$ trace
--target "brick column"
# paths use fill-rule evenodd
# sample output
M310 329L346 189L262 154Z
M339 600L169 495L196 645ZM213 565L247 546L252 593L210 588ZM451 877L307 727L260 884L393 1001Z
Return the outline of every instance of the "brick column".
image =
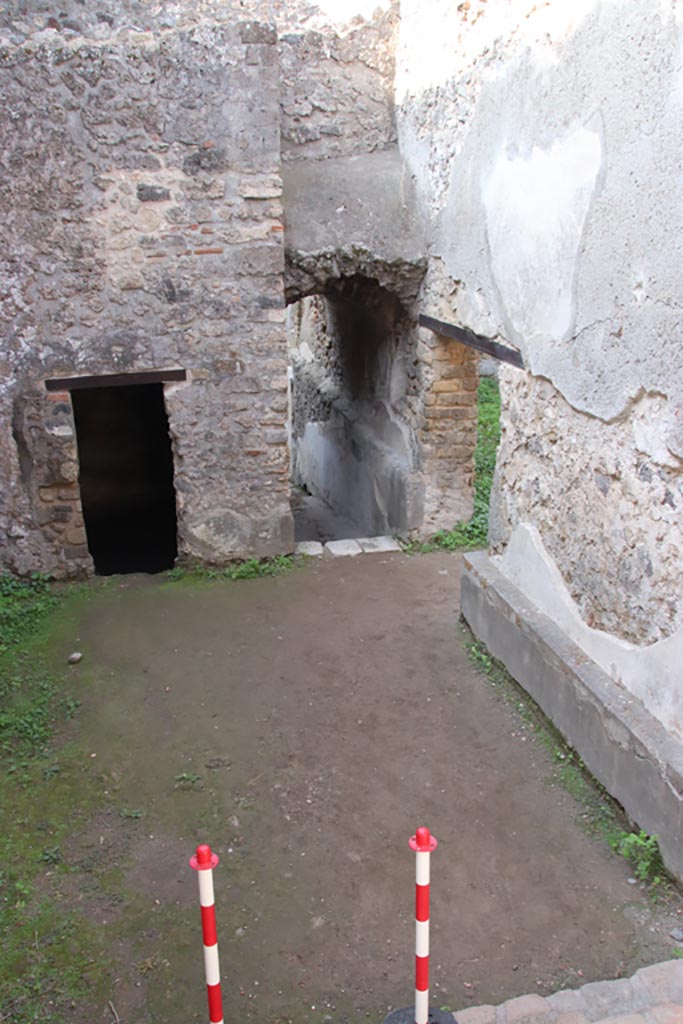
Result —
M469 519L472 512L474 467L474 452L476 445L477 417L478 356L475 351L454 340L422 330L417 353L423 365L423 411L420 432L426 488L423 534L452 528L456 521Z

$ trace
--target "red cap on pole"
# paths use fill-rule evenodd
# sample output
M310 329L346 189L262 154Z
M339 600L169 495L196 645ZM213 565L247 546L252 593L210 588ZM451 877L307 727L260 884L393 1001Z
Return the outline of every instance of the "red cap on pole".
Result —
M219 859L217 855L212 852L209 844L200 844L196 849L196 853L190 858L189 863L193 869L199 871L212 869L218 865Z
M419 853L432 852L437 848L438 843L435 837L431 834L429 829L423 826L417 829L415 835L409 839L409 845L412 850Z

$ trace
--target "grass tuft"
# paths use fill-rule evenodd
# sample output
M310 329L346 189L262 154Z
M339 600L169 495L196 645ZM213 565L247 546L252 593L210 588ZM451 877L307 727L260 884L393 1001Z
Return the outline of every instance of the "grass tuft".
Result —
M0 575L0 656L19 648L23 641L30 637L57 601L50 588L49 577L37 573L27 580L19 579L7 574Z
M267 576L272 577L282 575L290 571L294 566L294 559L290 556L281 555L265 559L251 558L221 568L198 565L187 568L177 567L167 572L167 578L172 581L195 580L199 579L216 580L234 580L253 579Z

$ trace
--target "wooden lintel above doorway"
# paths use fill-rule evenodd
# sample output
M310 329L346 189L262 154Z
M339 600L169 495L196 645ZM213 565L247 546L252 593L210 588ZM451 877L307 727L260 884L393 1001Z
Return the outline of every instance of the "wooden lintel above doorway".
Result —
M177 368L124 373L52 378L45 380L46 390L50 392L73 391L73 390L136 385L143 384L185 381L187 376L185 369Z

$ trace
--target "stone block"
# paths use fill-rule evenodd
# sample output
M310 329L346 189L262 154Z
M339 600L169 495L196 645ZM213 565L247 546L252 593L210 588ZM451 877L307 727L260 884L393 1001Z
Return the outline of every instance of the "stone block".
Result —
M649 1024L682 1024L683 1020L683 1003L669 1002L653 1007L649 1012L646 1018Z
M475 396L473 392L466 392L459 389L456 391L448 391L437 394L437 405L443 407L462 406L475 405Z
M589 1024L589 1019L585 1014L578 1012L562 1013L555 1021L554 1024Z
M303 555L311 557L317 557L323 555L323 544L317 541L304 541L296 544L295 549L295 554L299 555Z
M672 960L663 963L657 964L641 969L636 973L635 977L646 989L650 996L652 1004L670 1002L683 1003L683 960Z
M362 553L362 549L356 540L350 539L341 540L326 542L324 549L325 556L336 557L342 557L355 556Z
M446 419L450 418L452 414L450 410L441 408L430 407L426 409L425 415L429 419Z
M496 1006L486 1004L457 1011L454 1015L457 1024L496 1024Z
M274 26L257 21L239 23L239 30L240 39L243 44L259 44L264 45L274 44L277 40L277 34Z
M632 1013L630 1014L621 1014L603 1019L599 1024L647 1024L646 1018L641 1013Z
M137 198L142 202L158 202L169 201L171 197L170 192L167 188L141 183L137 185Z
M504 1004L506 1024L550 1024L552 1012L551 1006L546 999L536 994L529 994L512 999Z
M240 181L239 188L239 193L243 198L256 199L278 198L282 193L282 179L277 175L254 175Z
M286 445L288 441L288 435L286 429L276 429L273 428L265 430L265 440L267 445Z
M581 989L577 990L565 989L551 995L547 997L549 1003L555 1011L566 1014L583 1012L586 1008Z
M634 1008L633 999L634 994L630 979L616 979L618 980L589 983L583 986L582 993L584 999L592 1012L604 1017L629 1011Z
M456 365L450 364L441 367L440 372L441 381L452 380L466 380L475 382L476 387L477 376L475 367L468 365Z
M392 536L379 536L368 538L358 538L357 541L364 553L377 553L401 551L401 546Z
M434 358L436 362L446 362L457 365L465 364L468 360L468 350L465 346L457 342L449 342L435 349Z
M86 544L81 544L79 545L67 545L63 547L64 555L67 559L84 559L89 557L89 553Z

